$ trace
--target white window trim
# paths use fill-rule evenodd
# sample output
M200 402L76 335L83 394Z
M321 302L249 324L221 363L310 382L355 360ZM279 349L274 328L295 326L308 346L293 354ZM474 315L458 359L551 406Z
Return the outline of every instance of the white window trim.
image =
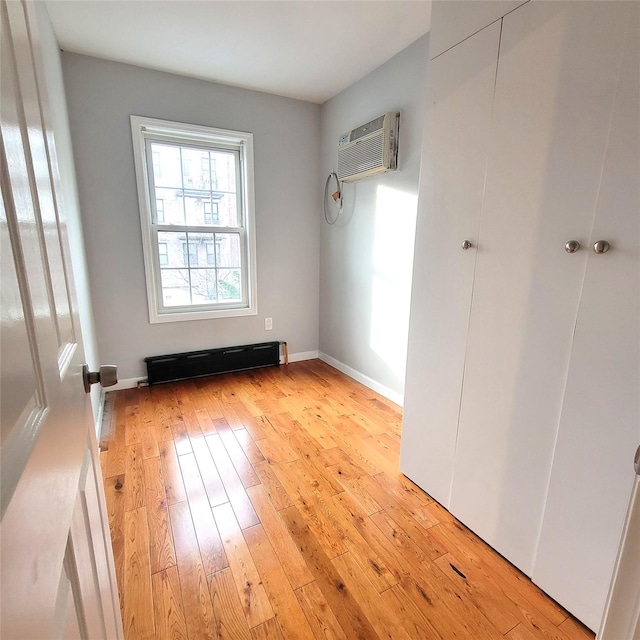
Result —
M241 132L180 123L132 115L131 121L135 168L139 202L146 284L150 324L159 323L257 315L257 278L256 253L254 175L253 134ZM179 307L162 311L160 287L160 267L154 244L155 239L148 167L146 160L145 141L147 137L172 141L190 139L194 142L204 142L222 145L231 143L240 147L240 153L243 217L247 245L245 271L247 282L247 305L242 307L229 308L222 305L215 309L199 309L191 307ZM205 231L216 231L213 226Z

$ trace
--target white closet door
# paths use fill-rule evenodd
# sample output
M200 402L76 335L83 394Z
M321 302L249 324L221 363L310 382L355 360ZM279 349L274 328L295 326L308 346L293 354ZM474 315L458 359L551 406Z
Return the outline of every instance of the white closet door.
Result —
M586 248L594 215L620 60L627 10L623 2L530 2L504 17L494 107L493 130L480 232L450 511L530 576L541 526L587 252L565 253L565 242L576 239Z
M640 387L640 346L638 335L640 312L640 192L640 90L639 3L627 3L625 56L620 71L610 136L598 199L597 213L589 245L587 267L574 341L540 542L533 575L534 581L594 630L599 627L618 547L634 476L631 460L640 439L639 391ZM597 240L607 240L611 245L610 251L597 255L590 246ZM625 31L621 30L618 37L623 43Z
M449 503L462 379L475 261L475 248L463 250L461 244L466 238L476 245L483 194L500 31L500 23L496 22L433 61L430 67L431 100L427 118L415 253L401 457L401 469L410 478L444 505Z

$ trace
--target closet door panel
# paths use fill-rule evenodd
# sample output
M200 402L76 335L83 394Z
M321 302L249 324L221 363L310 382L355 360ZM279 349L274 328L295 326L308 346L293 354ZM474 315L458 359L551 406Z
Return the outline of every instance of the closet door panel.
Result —
M595 631L599 627L634 478L632 456L640 440L639 393L640 385L640 344L638 338L638 324L640 316L639 268L640 240L640 182L640 47L640 4L628 3L629 13L625 51L619 79L609 141L603 173L572 352L545 513L533 578L535 582ZM591 248L592 242L605 239L612 247L607 253L595 254Z
M448 506L450 492L475 259L475 249L463 250L460 245L465 238L476 244L483 194L500 31L500 23L495 23L433 61L430 68L431 101L427 117L415 253L401 457L401 470L441 503Z
M565 242L576 239L586 248L593 220L619 64L626 10L617 3L531 2L504 17L494 106L493 129L478 249L450 511L530 576L542 519L587 252L565 253Z

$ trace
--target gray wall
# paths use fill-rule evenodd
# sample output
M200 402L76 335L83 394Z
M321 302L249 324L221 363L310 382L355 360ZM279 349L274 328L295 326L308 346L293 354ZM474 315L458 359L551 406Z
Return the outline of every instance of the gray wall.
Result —
M103 362L118 364L121 380L146 375L142 360L145 356L270 340L287 340L291 354L318 350L319 228L321 213L321 190L318 152L320 107L314 104L64 52L62 57L77 174L99 351ZM254 133L258 285L258 316L157 324L149 324L139 215L129 118L131 114ZM264 331L264 317L273 317L273 331Z
M80 322L86 361L94 371L100 363L97 347L90 293L75 172L61 60L59 47L44 3L35 3L43 51L44 69L45 76L60 175L62 208L61 213L66 223L70 248L70 255L77 298L75 311ZM94 421L98 418L101 395L99 385L93 385L91 392L91 399Z
M370 74L323 105L321 115L321 158L322 182L336 166L337 143L339 135L387 111L401 111L399 170L344 186L344 211L334 226L322 222L320 261L320 351L358 374L374 381L378 390L400 402L403 396L418 186L429 52L428 33Z

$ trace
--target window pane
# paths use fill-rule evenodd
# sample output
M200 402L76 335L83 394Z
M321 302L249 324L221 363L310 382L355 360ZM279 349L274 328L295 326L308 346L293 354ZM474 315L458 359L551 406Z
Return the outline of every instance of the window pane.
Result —
M186 191L185 196L186 224L192 226L201 226L207 224L207 210L210 210L210 192L202 192Z
M231 192L236 193L236 156L233 152L211 151L212 190L216 191Z
M191 269L191 284L192 304L209 304L217 301L217 286L215 269L199 269Z
M241 284L240 269L217 269L218 283L218 302L224 302L241 301Z
M161 282L163 303L165 307L191 305L189 277L189 271L185 269L161 269Z
M183 247L186 246L187 237L185 232L159 232L158 237L159 251L161 254L162 244L166 250L166 265L161 264L162 267L173 268L183 268L188 266L185 261Z
M198 266L207 266L207 245L213 243L214 239L214 234L188 232L188 244L189 266L192 268Z
M211 189L210 183L211 183L209 167L209 151L196 148L181 147L182 153L183 185L185 189L194 189L207 191Z
M152 142L151 145L151 151L153 167L154 183L156 187L182 187L182 181L180 167L180 151L179 147Z
M230 267L241 268L240 239L239 234L215 234L216 250L216 265L219 267Z
M156 187L155 192L157 218L156 222L160 224L175 225L184 225L183 193L181 189L176 189L160 188ZM164 215L162 220L158 206L161 201Z
M240 226L239 221L240 220L237 209L238 201L236 194L212 192L212 202L217 206L219 219L218 226L222 226L235 227Z

